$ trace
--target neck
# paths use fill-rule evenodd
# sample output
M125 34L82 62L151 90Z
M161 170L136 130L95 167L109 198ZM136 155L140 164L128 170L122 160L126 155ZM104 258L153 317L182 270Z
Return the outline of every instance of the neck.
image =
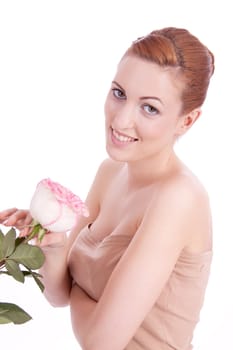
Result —
M136 188L150 185L159 181L160 181L174 172L179 166L180 162L173 150L171 153L164 155L158 155L152 159L144 159L133 162L127 162L126 165L128 176L128 188Z

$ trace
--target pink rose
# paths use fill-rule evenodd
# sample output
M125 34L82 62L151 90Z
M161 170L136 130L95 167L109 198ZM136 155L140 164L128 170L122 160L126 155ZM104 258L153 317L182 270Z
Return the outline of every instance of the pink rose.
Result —
M86 206L79 197L74 194L69 190L58 183L54 182L49 179L44 179L39 182L37 186L34 194L31 200L30 207L30 212L35 222L39 224L48 231L61 232L65 232L70 230L76 225L77 221L80 216L89 216L88 210Z

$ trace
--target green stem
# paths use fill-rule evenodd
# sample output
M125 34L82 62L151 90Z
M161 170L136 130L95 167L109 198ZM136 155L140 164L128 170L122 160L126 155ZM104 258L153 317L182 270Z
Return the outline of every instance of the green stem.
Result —
M28 243L32 238L34 238L39 231L40 227L39 229L38 225L37 225L33 227L33 229L29 235L25 238L24 243Z
M30 234L25 238L24 243L27 243L32 239L37 236L39 241L41 242L46 232L46 228L45 230L38 222L34 222L36 223L32 226L33 228Z

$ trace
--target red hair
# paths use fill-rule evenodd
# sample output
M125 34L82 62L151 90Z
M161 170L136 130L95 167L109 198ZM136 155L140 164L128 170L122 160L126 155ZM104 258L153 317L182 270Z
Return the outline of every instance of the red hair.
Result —
M214 57L207 47L200 42L198 38L192 35L188 30L170 27L159 30L153 31L149 34L134 41L130 47L126 52L126 55L131 54L157 64L163 67L175 67L181 74L181 78L184 83L184 87L182 93L183 108L181 112L185 114L203 105L206 95L210 79L214 71Z

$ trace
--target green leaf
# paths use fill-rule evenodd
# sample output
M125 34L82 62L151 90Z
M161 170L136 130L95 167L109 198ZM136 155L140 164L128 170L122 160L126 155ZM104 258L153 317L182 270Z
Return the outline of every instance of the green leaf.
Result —
M0 324L7 324L11 322L11 320L6 317L5 318L3 314L3 317L1 314L0 316Z
M0 246L1 248L2 244L4 238L4 235L1 230L0 228Z
M23 270L22 272L24 275L24 276L28 277L32 277L42 292L44 292L44 288L45 288L43 284L40 279L41 278L42 278L44 277L40 274L36 272L29 269L28 271Z
M42 292L44 292L45 287L44 286L40 279L44 277L40 274L36 272L29 269L28 271L22 270L21 270L24 276L27 277L32 277Z
M4 261L3 249L2 251L4 237L5 237L0 228L0 263L3 259Z
M22 283L24 283L25 277L24 279L24 275L20 269L19 264L15 262L16 261L10 259L6 259L5 266L10 275L18 281Z
M2 242L2 252L3 258L5 258L11 255L15 249L15 246L16 232L14 228L11 228L6 234Z
M21 270L22 274L26 277L30 277L33 278L36 283L39 287L42 292L44 292L44 288L45 288L43 284L40 279L44 277L40 274L31 270L27 271L25 270ZM7 271L0 271L0 274L5 274L11 276L11 274Z
M38 278L38 274L32 272L32 276L34 280L40 289L42 293L43 292L44 292L45 287L44 286L40 279L41 278ZM39 276L42 277L40 274Z
M6 324L12 322L5 316L4 318L4 314L5 314L9 311L4 309L1 310L0 308L0 324Z
M25 241L25 237L17 237L15 241L15 247L16 247L20 244Z
M0 309L0 315L7 313L8 310L2 309Z
M22 264L26 267L30 269L39 269L43 264L45 260L45 257L43 252L41 248L34 246L30 244L20 243L22 244L18 245L13 253L10 257L12 259L16 261L17 263Z
M24 270L21 270L25 277L32 277L32 275L39 277L37 278L41 278L44 277L40 274L36 272L29 269L28 271Z
M0 324L8 323L12 322L15 324L21 324L26 322L32 319L32 317L26 312L21 308L15 304L9 303L0 303Z

